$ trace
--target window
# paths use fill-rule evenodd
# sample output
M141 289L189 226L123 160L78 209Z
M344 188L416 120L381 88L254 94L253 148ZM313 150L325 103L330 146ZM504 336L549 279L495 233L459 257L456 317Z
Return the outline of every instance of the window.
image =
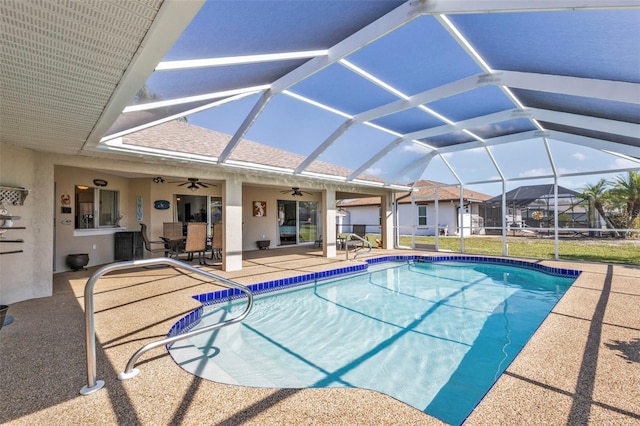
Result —
M417 206L418 212L417 216L418 220L418 226L426 226L427 224L427 206L425 205L419 205Z
M119 192L115 191L78 185L75 189L75 229L87 229L103 227L118 227L121 216L119 212Z

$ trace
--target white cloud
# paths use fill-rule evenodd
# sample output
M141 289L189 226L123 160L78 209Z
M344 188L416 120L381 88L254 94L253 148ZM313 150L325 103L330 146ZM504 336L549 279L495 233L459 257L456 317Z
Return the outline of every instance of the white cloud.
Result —
M512 132L516 129L513 123L502 122L504 123L494 123L475 127L471 130L476 134L487 133L489 132L506 133Z
M545 168L539 168L535 169L530 169L523 172L519 173L519 177L535 177L552 175L553 174L551 169Z
M559 175L567 174L583 172L583 170L574 168L572 169L570 169L562 167L558 167L557 170Z
M381 176L382 174L382 168L378 167L371 167L373 168L369 168L363 173L368 174L374 176Z
M415 143L405 143L402 147L402 151L407 152L413 152L421 154L425 154L425 155L433 151L423 145Z
M617 157L614 161L612 168L627 168L640 167L640 164L636 162L622 158Z
M575 160L580 161L582 161L586 159L588 157L582 153L581 153L575 152L577 153L573 153L572 156Z

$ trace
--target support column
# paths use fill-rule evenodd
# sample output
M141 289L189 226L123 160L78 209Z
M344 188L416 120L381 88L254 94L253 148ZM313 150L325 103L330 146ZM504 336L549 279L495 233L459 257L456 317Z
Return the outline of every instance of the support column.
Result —
M323 228L322 232L323 248L323 256L329 258L336 257L336 238L337 234L336 229L336 201L335 190L331 189L322 191L322 213Z
M224 212L223 217L223 221L222 266L222 270L227 271L237 271L242 269L242 242L243 238L242 209L242 182L234 180L226 180L222 186L223 206Z
M391 249L394 247L393 240L393 220L392 197L392 193L389 192L381 197L380 213L381 227L381 238L383 246L382 249Z

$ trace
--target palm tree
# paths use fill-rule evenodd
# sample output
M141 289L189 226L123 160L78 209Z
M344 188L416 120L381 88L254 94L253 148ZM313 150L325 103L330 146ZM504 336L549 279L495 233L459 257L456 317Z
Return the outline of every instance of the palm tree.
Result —
M628 230L634 221L640 214L640 172L630 171L626 176L618 176L615 181L615 185L610 192L613 197L626 206L626 226Z
M608 228L614 229L615 227L604 211L604 204L607 199L607 190L610 184L605 179L601 179L595 184L587 184L580 190L583 192L576 196L588 204L588 210L590 226L592 228L596 227L594 215L594 208L604 220ZM614 235L619 236L616 230Z
M137 92L133 99L132 104L136 105L137 104L141 104L154 101L158 99L158 96L150 90L150 89L145 83Z
M160 98L156 93L152 92L150 88L145 83L138 91L134 97L132 101L132 105L142 104L156 101L160 99ZM188 123L188 116L183 116L176 119L176 121L181 122ZM163 107L164 110L168 109L168 107Z

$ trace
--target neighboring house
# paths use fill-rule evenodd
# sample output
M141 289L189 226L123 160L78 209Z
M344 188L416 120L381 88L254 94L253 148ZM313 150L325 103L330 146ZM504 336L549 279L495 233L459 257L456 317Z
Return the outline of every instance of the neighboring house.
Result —
M406 192L398 194L397 203L398 226L400 235L409 235L413 233L424 236L435 235L437 229L440 235L460 235L460 222L462 218L463 235L482 234L484 225L483 220L480 216L480 207L484 201L490 199L490 195L464 189L462 198L463 210L461 217L460 212L460 193L459 188L432 181L422 180L415 184L416 190L412 193ZM378 233L380 221L380 197L368 197L341 201L338 205L343 212L342 219L342 225L338 227L338 232L349 232L352 224L366 224L368 233ZM438 200L436 212L436 192Z

